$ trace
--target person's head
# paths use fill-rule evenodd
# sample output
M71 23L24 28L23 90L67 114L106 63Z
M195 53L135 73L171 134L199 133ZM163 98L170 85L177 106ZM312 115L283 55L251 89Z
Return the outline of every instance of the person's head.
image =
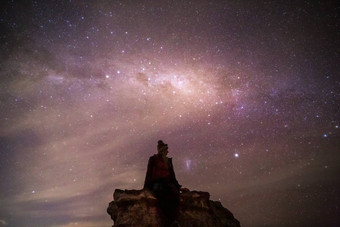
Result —
M159 154L164 155L166 156L168 152L168 145L166 144L161 140L159 140L158 143L157 147L158 153Z

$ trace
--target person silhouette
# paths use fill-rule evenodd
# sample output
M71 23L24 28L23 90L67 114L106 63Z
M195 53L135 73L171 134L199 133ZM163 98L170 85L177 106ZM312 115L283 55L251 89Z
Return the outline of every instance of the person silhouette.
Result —
M167 158L168 150L168 145L159 139L157 147L158 153L150 157L148 162L147 171L144 184L144 189L148 189L154 194L158 201L158 207L159 207L164 224L164 226L178 226L178 224L173 224L177 222L176 221L178 214L179 198L181 187L176 178L172 162L172 158Z

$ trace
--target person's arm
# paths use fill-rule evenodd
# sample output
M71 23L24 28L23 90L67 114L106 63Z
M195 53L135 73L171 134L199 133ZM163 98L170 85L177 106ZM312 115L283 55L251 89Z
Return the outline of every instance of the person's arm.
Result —
M147 171L144 184L144 188L146 188L150 189L151 185L152 177L153 159L153 157L150 157L148 162Z
M172 162L172 158L169 158L170 174L170 180L175 183L175 184L178 188L179 189L183 186L179 184L176 178Z

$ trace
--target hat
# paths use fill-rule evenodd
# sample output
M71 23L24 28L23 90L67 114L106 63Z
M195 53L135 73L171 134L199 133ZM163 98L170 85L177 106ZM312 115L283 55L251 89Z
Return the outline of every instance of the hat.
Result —
M167 148L169 146L166 144L161 140L158 141L157 149L160 150L164 148Z

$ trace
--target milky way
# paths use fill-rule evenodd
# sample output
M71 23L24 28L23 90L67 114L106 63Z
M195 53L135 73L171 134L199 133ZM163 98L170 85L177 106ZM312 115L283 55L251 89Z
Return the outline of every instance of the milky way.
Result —
M307 1L293 4L265 1L151 1L13 1L2 2L0 22L1 26L0 143L0 226L112 226L112 221L105 211L115 189L142 189L148 157L156 153L157 140L162 139L169 145L169 156L173 157L175 172L180 184L192 190L208 191L213 200L220 200L244 226L340 226L339 211L340 202L339 91L339 27L336 1L314 4Z

